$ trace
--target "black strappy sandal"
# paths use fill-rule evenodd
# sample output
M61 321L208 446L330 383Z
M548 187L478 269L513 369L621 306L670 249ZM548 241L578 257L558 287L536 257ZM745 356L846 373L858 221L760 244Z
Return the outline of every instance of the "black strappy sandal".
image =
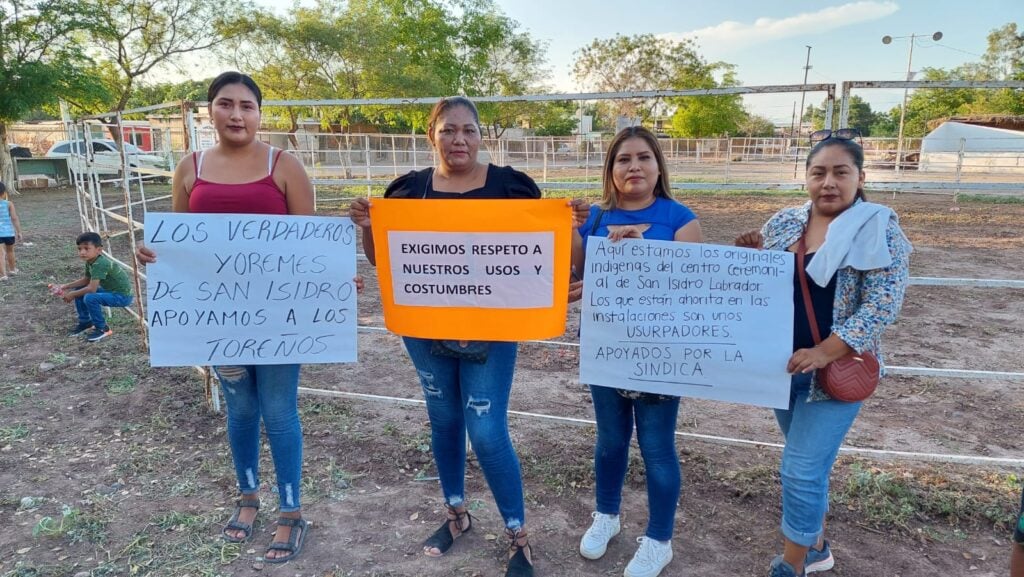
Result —
M456 539L472 530L473 522L473 518L468 511L458 512L452 505L445 504L446 510L446 521L432 535L423 542L424 554L430 557L438 557L444 555L451 547ZM460 530L457 536L451 532L450 524L454 521ZM431 548L436 548L440 553L437 555L433 555L425 551ZM464 518L470 520L465 529L462 528Z
M514 531L506 528L505 532L506 536L510 538L510 550L515 552L509 560L506 572L505 577L534 577L534 569L524 550L529 550L531 559L533 554L532 548L527 540L528 536L525 530L521 529Z
M308 523L302 518L297 519L293 518L280 517L277 521L278 527L285 526L291 528L288 540L287 542L272 542L265 552L278 551L285 551L289 554L278 557L268 557L264 553L264 561L267 563L277 564L284 563L293 559L298 556L302 549L305 537L308 530Z
M236 503L236 507L231 517L222 530L222 535L225 540L230 543L241 543L247 541L252 535L253 527L253 523L243 523L238 520L242 508L254 508L258 511L260 507L260 500L248 499L241 498ZM227 531L242 531L245 535L240 538L229 535Z

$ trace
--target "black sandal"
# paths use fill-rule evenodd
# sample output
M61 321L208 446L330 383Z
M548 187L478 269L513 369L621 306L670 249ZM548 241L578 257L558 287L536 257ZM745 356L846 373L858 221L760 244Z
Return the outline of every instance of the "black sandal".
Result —
M293 518L280 517L277 521L277 527L286 526L291 528L288 540L287 542L272 542L265 552L276 551L285 551L290 554L278 557L268 557L264 553L264 562L276 564L284 563L293 559L301 552L305 537L308 530L308 523L302 518L297 519Z
M253 523L243 523L238 520L242 508L254 508L258 511L260 507L260 501L257 499L248 499L242 498L237 501L235 509L231 517L228 522L222 530L222 535L225 540L230 543L241 543L247 541L252 535ZM240 538L229 535L227 531L242 531L245 535Z
M445 504L446 510L446 521L432 535L423 542L424 554L431 557L438 557L444 555L451 547L456 539L471 530L473 525L473 518L468 511L458 512L452 505ZM460 530L457 536L451 532L450 524L454 521ZM441 552L437 555L433 555L425 552L430 548L434 548ZM463 519L468 519L469 522L466 528L462 529Z
M510 538L510 550L515 552L509 560L506 572L505 577L534 577L534 569L530 560L526 556L525 549L529 550L531 559L533 552L532 548L527 540L528 536L526 532L522 529L518 529L514 531L506 528L505 532L506 536Z

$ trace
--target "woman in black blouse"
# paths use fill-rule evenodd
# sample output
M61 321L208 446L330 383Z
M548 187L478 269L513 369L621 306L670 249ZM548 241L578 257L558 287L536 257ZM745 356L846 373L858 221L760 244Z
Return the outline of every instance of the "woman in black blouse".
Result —
M434 557L443 555L459 537L473 528L473 519L467 510L464 489L467 433L505 524L505 532L510 541L510 556L506 576L524 577L533 575L531 552L525 527L524 501L520 465L510 439L507 420L508 404L517 352L517 342L460 342L451 348L444 348L443 342L403 336L409 355L419 374L431 424L431 445L447 510L446 521L423 544L424 554ZM509 167L500 167L477 161L477 154L481 141L478 113L474 104L464 96L440 99L430 114L428 136L436 151L438 162L436 167L408 173L392 182L384 197L419 199L480 199L541 198L540 190L530 177ZM350 218L363 229L363 249L371 264L375 264L374 241L370 224L370 201L359 197L350 206Z

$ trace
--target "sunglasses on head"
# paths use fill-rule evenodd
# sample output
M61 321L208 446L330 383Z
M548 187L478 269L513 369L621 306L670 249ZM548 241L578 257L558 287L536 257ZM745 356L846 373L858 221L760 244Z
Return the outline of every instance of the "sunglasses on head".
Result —
M825 129L816 131L810 134L810 141L812 144L832 138L843 140L861 140L861 134L859 130L852 128L843 128L835 130Z

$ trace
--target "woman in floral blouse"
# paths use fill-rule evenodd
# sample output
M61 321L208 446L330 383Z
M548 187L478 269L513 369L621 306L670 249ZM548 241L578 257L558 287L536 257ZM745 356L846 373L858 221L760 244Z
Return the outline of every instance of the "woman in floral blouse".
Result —
M908 282L908 257L912 249L892 209L866 201L864 193L863 149L853 139L860 136L855 130L819 131L812 135L813 146L806 161L806 185L810 199L804 205L780 210L758 231L741 234L736 240L736 246L796 252L801 239L806 243L806 272L819 333L828 337L815 345L798 277L794 276L794 351L786 369L793 374L789 408L775 413L786 442L780 469L783 489L782 529L785 549L771 563L769 577L801 577L808 573L830 569L835 563L823 534L824 517L827 511L829 478L838 451L862 404L831 399L819 388L815 371L851 352L871 351L882 365L881 334L897 318Z

